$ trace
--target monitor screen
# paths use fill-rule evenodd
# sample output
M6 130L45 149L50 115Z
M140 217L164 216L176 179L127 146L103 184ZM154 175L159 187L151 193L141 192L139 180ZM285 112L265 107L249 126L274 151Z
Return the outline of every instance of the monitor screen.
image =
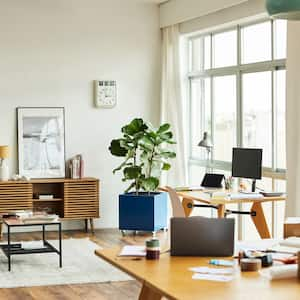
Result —
M262 173L262 149L246 148L233 148L232 167L232 176L235 177L254 179L261 179Z

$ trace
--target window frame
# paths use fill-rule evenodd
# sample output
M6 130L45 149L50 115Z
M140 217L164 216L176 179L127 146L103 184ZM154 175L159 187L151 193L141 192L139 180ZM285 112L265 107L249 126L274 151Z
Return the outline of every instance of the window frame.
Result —
M258 21L249 22L213 31L208 31L203 33L188 37L189 53L193 51L191 46L193 39L203 38L201 43L204 50L204 38L210 35L210 69L204 69L204 51L202 51L201 67L201 71L193 71L189 70L187 75L188 83L188 99L187 103L189 116L191 116L191 89L193 80L198 79L211 78L210 89L210 95L211 115L210 122L211 132L210 132L212 140L214 139L214 118L215 114L214 107L214 103L213 78L218 76L235 75L237 84L236 89L237 100L236 107L237 124L236 125L236 139L238 148L243 146L243 110L242 87L242 78L243 74L270 71L272 75L271 78L272 120L272 167L263 167L263 177L273 178L273 182L277 179L282 180L286 180L286 169L281 169L276 167L276 159L277 155L276 150L276 113L274 89L275 72L281 70L286 70L286 59L275 59L274 52L275 45L274 40L275 29L274 20L265 18ZM271 60L245 64L241 63L242 46L241 43L242 29L249 26L266 22L271 22ZM237 38L237 64L233 66L213 68L213 35L224 32L236 30ZM193 143L191 135L192 131L192 125L189 117L188 128L189 128L188 141L188 166L197 165L203 167L207 167L207 160L202 158L194 157L192 151ZM212 160L209 167L213 169L220 169L226 171L231 171L231 163L223 161L215 160L212 153ZM192 67L191 55L189 57L189 66ZM202 120L206 111L202 110L201 115Z

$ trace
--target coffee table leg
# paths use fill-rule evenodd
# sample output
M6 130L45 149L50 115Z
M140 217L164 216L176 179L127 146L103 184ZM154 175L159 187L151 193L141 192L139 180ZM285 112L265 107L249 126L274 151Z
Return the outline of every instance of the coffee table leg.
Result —
M59 225L59 265L61 269L62 267L62 238L61 227L61 223L57 224Z
M7 231L8 237L8 250L7 248L8 256L8 271L11 271L11 262L10 247L11 247L10 240L10 226L7 226L7 229L8 233Z

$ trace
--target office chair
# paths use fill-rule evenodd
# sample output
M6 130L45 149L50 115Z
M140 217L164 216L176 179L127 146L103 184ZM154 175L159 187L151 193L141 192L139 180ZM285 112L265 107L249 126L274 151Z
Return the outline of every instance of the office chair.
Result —
M168 191L171 202L172 212L172 216L175 217L186 217L183 206L182 205L181 201L179 197L174 189L168 186L166 186L166 190Z

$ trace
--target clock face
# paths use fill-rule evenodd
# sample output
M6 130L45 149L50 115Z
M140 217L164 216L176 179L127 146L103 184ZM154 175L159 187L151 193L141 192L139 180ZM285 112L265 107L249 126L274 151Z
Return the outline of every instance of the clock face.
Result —
M95 103L96 107L112 108L112 107L116 105L117 94L116 85L116 81L95 81Z

